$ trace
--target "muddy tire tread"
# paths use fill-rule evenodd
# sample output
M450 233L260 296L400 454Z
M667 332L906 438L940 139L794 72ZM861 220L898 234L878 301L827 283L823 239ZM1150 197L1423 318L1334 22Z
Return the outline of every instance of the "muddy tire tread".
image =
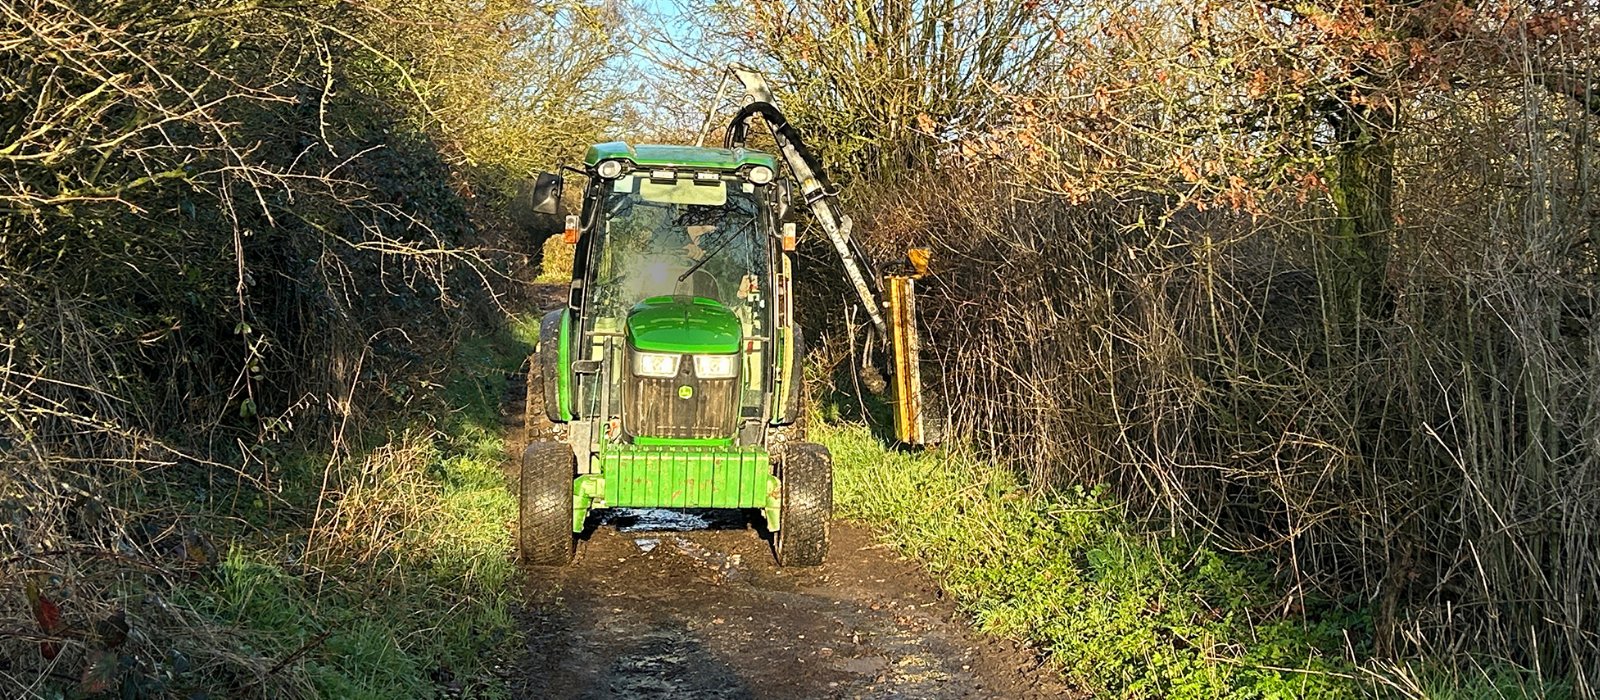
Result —
M545 389L546 379L539 353L534 353L527 359L525 381L524 428L525 438L528 443L548 439L555 433L554 424L548 416Z
M797 442L786 447L779 459L779 477L782 482L781 526L775 536L775 548L779 566L804 567L821 565L826 557L829 545L829 527L832 515L832 457L826 447L815 443Z
M532 378L534 370L538 370L538 383L542 398L539 403L545 415L545 426L550 425L561 420L559 401L558 384L555 373L559 366L559 330L563 312L560 308L546 313L541 322L540 341L537 350L530 359L530 387L534 385Z
M522 454L519 496L519 552L524 563L535 566L563 566L572 560L575 547L575 537L572 531L573 509L573 454L563 442L536 441L529 444Z

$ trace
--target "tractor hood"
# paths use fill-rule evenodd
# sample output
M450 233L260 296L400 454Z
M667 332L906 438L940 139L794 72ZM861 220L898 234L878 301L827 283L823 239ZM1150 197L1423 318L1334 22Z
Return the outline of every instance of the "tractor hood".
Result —
M739 319L723 305L709 298L680 296L661 296L645 299L632 309L626 323L627 334L633 346L642 351L694 354L732 354L738 352L742 335Z

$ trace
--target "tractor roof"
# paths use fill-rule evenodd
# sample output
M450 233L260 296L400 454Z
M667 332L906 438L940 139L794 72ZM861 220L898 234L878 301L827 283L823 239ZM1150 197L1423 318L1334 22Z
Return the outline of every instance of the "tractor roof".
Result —
M733 170L752 165L762 165L777 170L776 159L771 154L745 149L708 148L670 145L631 145L625 142L615 141L590 146L585 155L585 165L593 166L604 160L625 159L642 168L654 167L693 168Z

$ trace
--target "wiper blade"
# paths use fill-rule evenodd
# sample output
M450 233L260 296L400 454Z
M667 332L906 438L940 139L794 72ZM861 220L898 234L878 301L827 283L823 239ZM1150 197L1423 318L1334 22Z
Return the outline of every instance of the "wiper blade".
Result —
M678 277L676 281L680 283L700 269L718 253L727 247L733 241L743 234L754 225L755 219L751 218L735 232L728 236L713 249Z

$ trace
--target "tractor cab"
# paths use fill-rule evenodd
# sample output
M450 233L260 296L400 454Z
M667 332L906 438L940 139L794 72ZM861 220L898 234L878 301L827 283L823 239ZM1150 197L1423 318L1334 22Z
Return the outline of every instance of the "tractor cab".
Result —
M581 356L611 367L579 391L585 414L613 416L606 437L637 445L714 444L725 446L762 446L772 417L765 397L774 385L775 328L788 318L778 319L774 290L784 283L774 271L782 268L772 159L762 153L681 147L642 147L622 151L609 146L590 148L593 174L584 200L583 231L576 253L574 300L580 316Z

